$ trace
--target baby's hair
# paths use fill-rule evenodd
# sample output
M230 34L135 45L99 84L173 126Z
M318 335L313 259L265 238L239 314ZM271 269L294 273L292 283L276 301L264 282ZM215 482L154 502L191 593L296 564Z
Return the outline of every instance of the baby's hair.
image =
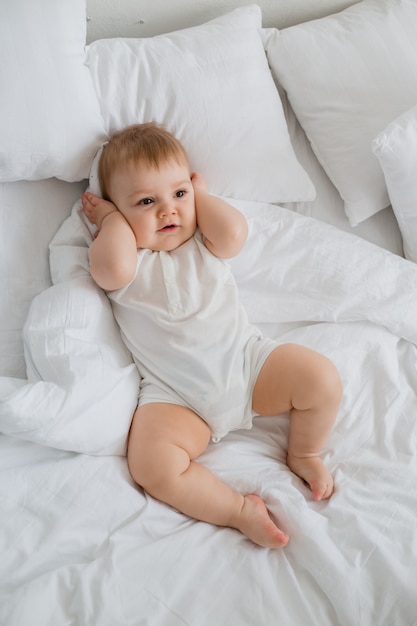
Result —
M153 122L133 125L115 133L104 147L99 163L98 176L103 198L110 200L110 188L112 176L117 169L122 168L130 164L142 164L152 167L159 168L161 164L174 160L181 164L186 163L188 166L188 158L184 148L177 138L160 125Z

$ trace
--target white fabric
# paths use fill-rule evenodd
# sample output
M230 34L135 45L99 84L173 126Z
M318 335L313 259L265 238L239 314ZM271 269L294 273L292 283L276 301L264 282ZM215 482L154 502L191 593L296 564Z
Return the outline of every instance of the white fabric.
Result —
M23 352L22 329L28 314L29 307L33 298L51 285L48 250L48 245L62 223L68 216L72 206L86 185L49 179L44 181L20 181L16 183L5 183L0 186L0 375L26 379L25 361Z
M200 626L307 625L311 626L412 625L417 614L416 580L417 546L415 523L417 512L417 347L417 266L333 228L275 207L255 203L236 203L250 220L249 244L231 264L251 321L280 341L296 341L328 354L337 364L345 386L342 406L323 456L335 478L336 490L330 501L315 503L308 488L285 467L288 417L257 418L251 431L233 431L219 444L209 446L200 460L237 491L259 493L291 540L286 548L278 551L259 549L237 532L193 521L142 493L131 480L123 454L137 380L110 315L107 301L88 277L87 249L92 233L79 216L79 202L54 239L51 249L51 269L55 285L34 301L24 333L30 381L26 378L19 331L33 297L49 285L47 246L82 187L54 180L1 185L0 308L1 372L11 377L0 378L0 430L13 435L0 434L0 623L9 626L92 624L99 626ZM9 346L18 347L13 359L22 380L13 379L15 368L8 358ZM337 196L325 195L326 207ZM75 448L89 454L73 454Z
M53 447L93 454L125 454L127 437L131 419L137 403L139 378L130 355L120 340L120 335L107 298L87 275L50 287L33 300L24 330L25 351L27 368L27 381L0 378L0 415L1 431Z
M249 318L282 341L296 341L325 353L337 363L344 385L343 403L323 456L335 478L336 491L329 501L315 503L308 488L284 465L289 421L286 415L275 418L256 418L252 431L233 431L221 443L209 446L200 460L236 490L261 494L281 527L291 536L284 550L264 550L253 545L238 532L194 521L148 496L134 486L123 457L76 455L1 435L0 440L0 483L2 555L0 562L0 623L10 626L52 625L70 623L122 626L149 623L153 626L180 626L308 624L323 626L369 624L412 624L417 613L416 581L417 443L417 265L324 224L266 204L238 203L250 222L249 244L233 262L233 268ZM83 284L83 295L68 310L67 320L83 317L82 303L85 299L92 333L97 311L91 307L94 287L84 276L79 253L83 228L76 226L77 210L64 226L68 245L74 232L73 285ZM63 260L70 269L69 249L61 232L52 263ZM4 423L10 399L1 405L0 424ZM100 324L94 331L97 344L105 341ZM25 409L26 420L37 407L28 403ZM80 437L85 436L86 424L78 423ZM97 427L90 437L102 436ZM66 291L68 281L56 286Z
M376 138L373 143L373 150L379 160L384 176L393 209L399 225L403 240L405 257L417 263L417 105L390 123Z
M99 144L104 140L105 134L97 99L88 69L84 66L86 25L85 0L14 0L0 2L0 89L2 95L0 101L0 181L37 180L54 177L69 181L79 180L88 177L91 162Z
M322 221L335 226L344 231L352 233L395 253L403 257L403 247L401 234L394 214L390 206L355 226L351 226L344 210L344 203L339 193L316 158L306 134L300 125L290 104L286 92L280 87L280 94L293 147L298 159L309 175L316 190L316 197L313 201L293 203L279 203L284 207L303 215L316 218ZM275 30L266 28L261 30L265 47L267 48L269 36Z
M152 402L167 402L188 407L198 414L210 427L213 439L218 440L236 428L251 428L253 415L251 398L254 381L255 344L259 345L260 332L248 323L247 316L239 300L236 284L227 263L211 254L203 243L201 234L198 230L196 235L171 252L139 250L135 277L127 286L108 294L125 343L133 355L141 377L140 406Z
M277 202L311 200L315 194L314 186L296 158L290 140L281 103L268 66L259 32L261 25L261 11L255 4L236 10L199 26L146 39L104 39L87 46L87 61L97 93L106 129L109 134L130 124L148 121L164 123L184 144L194 170L203 171L212 193L240 198Z
M118 332L114 328L114 321L98 289L88 276L88 246L91 241L91 234L80 217L79 200L51 243L51 268L54 279L61 282L35 299L25 330L26 358L31 378L27 381L11 381L7 378L0 379L0 432L68 450L87 451L96 454L121 453L138 393L138 379ZM417 344L417 268L410 262L330 226L273 205L231 200L249 219L250 235L244 251L230 263L250 321L268 336L279 334L292 326L309 322L355 322L365 320L386 328L396 336ZM84 407L80 419L73 419L80 411ZM41 340L31 339L38 332ZM91 430L84 427L86 422L91 423ZM80 357L86 366L79 367ZM99 432L93 426L101 424Z
M275 77L287 92L294 110L310 141L318 159L343 198L347 215L352 225L359 223L390 204L382 172L371 148L372 140L390 122L417 102L417 83L415 79L417 63L417 3L413 0L364 0L336 14L275 32L269 39L267 51L270 64Z
M73 204L85 187L85 183L68 183L54 179L41 181L5 183L0 186L0 281L2 288L0 303L0 375L21 378L26 378L21 332L33 297L51 285L48 258L48 245L59 227L68 215ZM355 228L350 227L343 211L343 203L337 191L331 183L312 152L310 145L291 110L286 107L291 139L299 159L313 181L318 193L314 201L287 204L287 208L308 216L315 217L361 236L398 254L402 254L401 234L391 209L384 210ZM86 227L77 219L79 266L88 268L85 246ZM60 263L53 263L54 282L60 282L68 268L62 259ZM95 193L100 193L96 173L97 159L94 159L90 178L90 188ZM61 246L57 237L51 255L59 248L60 256L64 255L67 238L62 229ZM73 245L68 256L73 254ZM282 101L287 105L285 96Z

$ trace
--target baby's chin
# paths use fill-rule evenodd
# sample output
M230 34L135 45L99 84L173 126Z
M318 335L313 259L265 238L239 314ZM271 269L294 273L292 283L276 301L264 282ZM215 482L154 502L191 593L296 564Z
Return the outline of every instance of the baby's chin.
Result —
M179 226L175 229L168 229L162 232L160 239L146 245L142 242L137 242L138 249L149 249L156 252L170 252L178 248L192 238L195 233L195 230L186 236L182 233L178 232Z

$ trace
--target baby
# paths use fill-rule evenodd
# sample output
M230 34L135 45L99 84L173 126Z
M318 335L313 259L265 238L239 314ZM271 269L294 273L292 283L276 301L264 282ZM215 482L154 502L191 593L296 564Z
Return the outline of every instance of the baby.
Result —
M339 406L342 390L339 375L332 362L322 355L299 345L277 343L261 336L258 330L248 322L246 314L238 299L237 288L225 259L238 254L247 239L247 224L243 214L222 199L209 194L203 176L191 171L185 149L173 135L154 123L133 126L115 134L104 148L99 165L99 178L103 199L88 192L82 195L83 211L99 231L89 250L91 274L97 284L107 291L125 343L131 351L141 377L138 407L134 415L128 441L128 465L133 479L151 495L193 518L239 530L259 546L283 547L289 538L272 520L262 499L256 495L236 493L197 460L212 439L217 441L233 429L251 428L254 415L273 416L289 411L290 423L287 462L289 468L309 485L315 500L331 497L334 481L319 455L331 429Z

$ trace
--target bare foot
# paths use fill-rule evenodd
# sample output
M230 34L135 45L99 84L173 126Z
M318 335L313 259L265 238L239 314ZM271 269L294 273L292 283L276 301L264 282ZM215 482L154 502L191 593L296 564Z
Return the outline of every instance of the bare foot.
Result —
M314 499L317 501L328 498L332 495L334 488L333 478L320 457L316 456L301 458L289 453L287 457L287 465L293 472L304 480L310 486Z
M244 497L244 502L238 518L233 526L239 530L255 543L263 547L273 548L277 548L285 546L289 539L288 535L281 531L275 524L270 517L267 509L262 499L255 495L248 495Z

